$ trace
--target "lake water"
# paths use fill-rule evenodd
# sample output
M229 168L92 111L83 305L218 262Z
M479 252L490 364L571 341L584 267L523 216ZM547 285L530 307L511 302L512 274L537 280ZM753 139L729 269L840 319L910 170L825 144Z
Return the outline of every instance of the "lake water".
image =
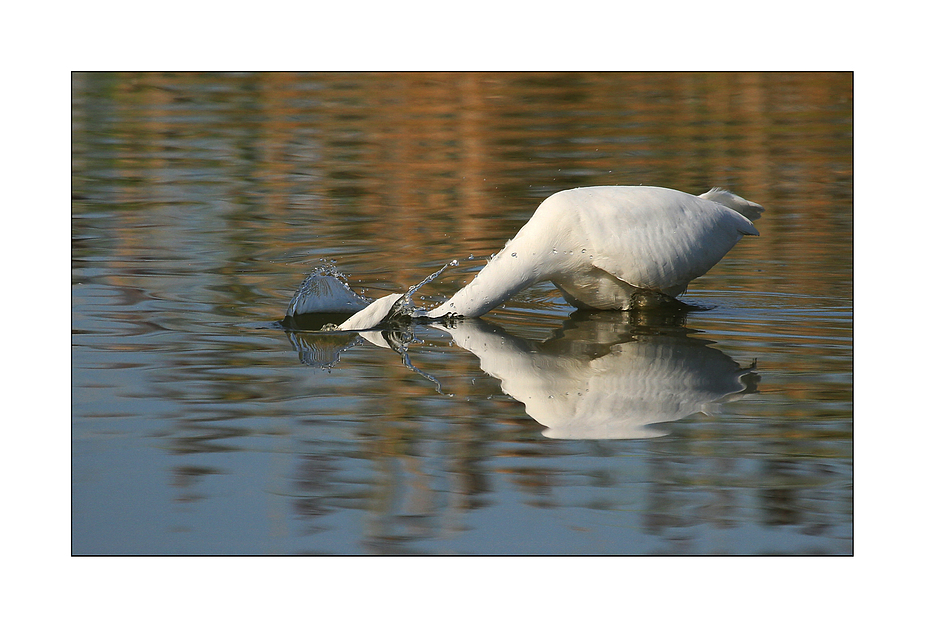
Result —
M853 162L853 87L851 74L619 74L268 74L73 74L72 331L72 550L73 554L849 554L853 552ZM534 286L483 318L453 326L416 325L387 334L324 334L279 326L295 288L312 269L331 261L368 298L406 289L455 258L461 262L416 294L418 304L434 304L457 290L515 233L547 195L570 187L612 184L665 186L698 194L718 185L765 206L757 238L747 238L682 297L696 308L686 314L576 313L549 283Z

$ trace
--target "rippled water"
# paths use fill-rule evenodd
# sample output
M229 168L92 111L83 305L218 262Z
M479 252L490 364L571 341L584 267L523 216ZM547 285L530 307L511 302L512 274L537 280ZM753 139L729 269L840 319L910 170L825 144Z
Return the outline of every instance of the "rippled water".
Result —
M73 86L73 260L72 551L76 554L504 553L554 554L851 553L853 545L852 384L852 86L850 74L75 74ZM334 260L354 288L371 298L407 289L455 258L461 262L415 294L416 302L429 306L462 286L525 222L542 199L561 188L603 184L660 185L698 194L718 184L765 206L758 238L745 239L682 298L698 308L685 314L576 313L549 284L536 285L479 321L396 329L384 334L327 334L283 329L278 323L301 280L324 260Z

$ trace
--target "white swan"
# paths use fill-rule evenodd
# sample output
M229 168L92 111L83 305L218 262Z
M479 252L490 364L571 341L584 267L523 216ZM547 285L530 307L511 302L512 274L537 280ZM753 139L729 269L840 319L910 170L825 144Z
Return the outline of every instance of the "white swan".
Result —
M431 319L448 316L479 317L530 285L547 279L556 285L568 302L578 308L627 310L647 307L680 295L692 280L704 274L725 256L744 235L759 235L752 222L761 215L763 207L717 187L699 196L665 188L634 186L603 186L562 190L542 202L533 216L471 282L438 307L423 315ZM374 302L337 327L343 330L367 329L381 322L400 298L393 294Z

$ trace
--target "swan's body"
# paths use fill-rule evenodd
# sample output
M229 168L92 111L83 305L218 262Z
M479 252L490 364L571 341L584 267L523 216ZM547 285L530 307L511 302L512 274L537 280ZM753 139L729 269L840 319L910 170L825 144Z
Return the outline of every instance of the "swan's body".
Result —
M686 291L689 282L705 273L722 259L744 235L759 235L752 222L759 217L764 208L717 187L699 196L665 188L634 186L600 186L560 191L543 201L529 221L478 274L471 283L449 298L444 304L424 314L428 318L481 316L528 286L547 279L556 285L569 303L581 309L624 310L642 308L668 301ZM337 327L343 330L369 329L385 319L399 298L391 294L374 302Z
M447 302L428 313L433 319L449 315L476 317L486 313L521 290L537 282L549 280L559 288L568 302L581 309L631 309L684 293L689 282L702 275L722 259L744 235L759 235L751 221L760 215L762 207L718 188L699 196L665 188L610 186L571 189L557 193L546 199L515 237L488 263L470 284L451 297Z

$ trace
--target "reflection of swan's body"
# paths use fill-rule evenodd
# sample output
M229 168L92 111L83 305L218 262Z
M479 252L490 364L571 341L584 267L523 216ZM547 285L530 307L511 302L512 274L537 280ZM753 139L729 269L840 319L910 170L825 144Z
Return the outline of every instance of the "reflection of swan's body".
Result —
M689 329L675 328L678 333L638 333L620 313L600 313L581 321L571 321L559 338L540 343L517 338L481 320L450 321L447 325L455 344L479 357L481 370L500 380L504 391L525 405L525 412L547 428L543 435L552 438L577 439L617 439L653 437L665 434L649 425L680 419L705 409L706 405L747 388L741 379L751 370L741 368L730 358L704 340L689 337Z
M762 207L716 187L699 197L666 188L610 186L568 189L550 196L539 206L533 216L469 284L425 316L432 318L448 316L479 317L533 283L550 280L560 289L567 301L578 308L627 310L651 305L682 294L689 282L705 273L721 259L745 235L759 235L751 221L761 216ZM339 325L342 330L366 329L379 323L398 298L390 294L374 312L375 303Z

